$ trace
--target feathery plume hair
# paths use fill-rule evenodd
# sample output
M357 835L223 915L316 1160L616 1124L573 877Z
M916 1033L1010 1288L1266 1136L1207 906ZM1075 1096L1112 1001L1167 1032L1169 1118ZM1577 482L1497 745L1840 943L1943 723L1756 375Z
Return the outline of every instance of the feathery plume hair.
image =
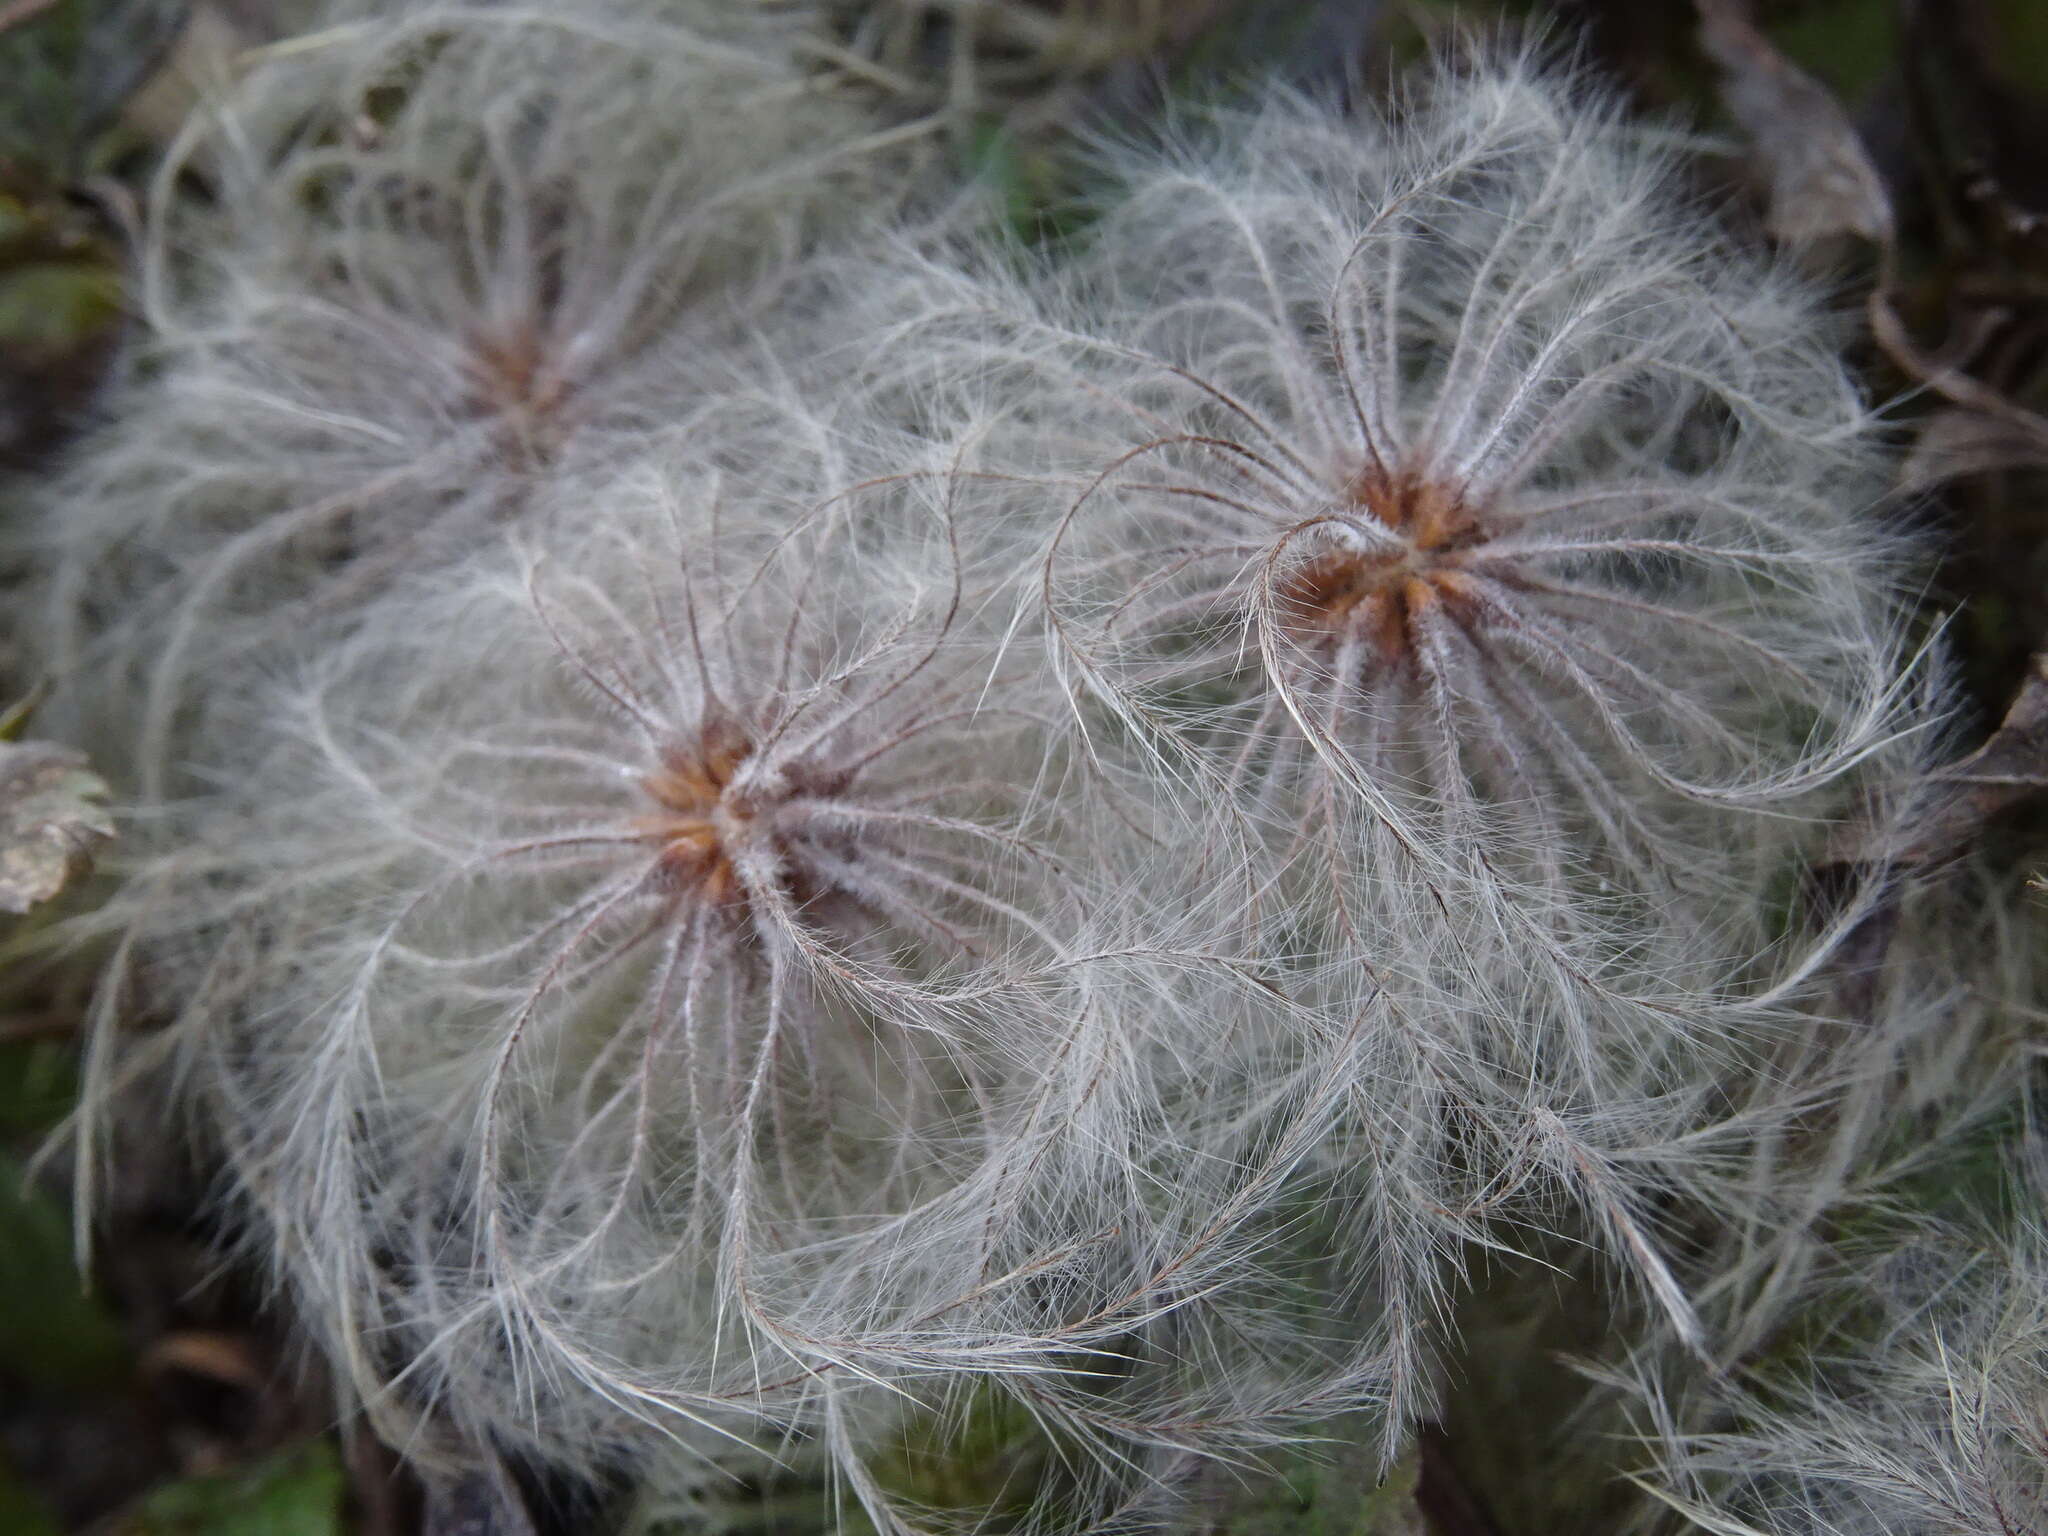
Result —
M1391 122L1355 121L1281 92L1194 124L1165 151L1112 150L1107 213L1087 238L1079 281L1052 306L1058 360L1029 406L1067 427L1078 486L1050 545L1045 602L1059 654L1081 691L1135 731L1193 747L1220 791L1286 836L1350 803L1423 861L1495 895L1533 889L1556 922L1619 889L1714 924L1748 904L1915 721L1901 653L1903 544L1878 511L1886 459L1811 290L1684 205L1670 156L1581 79L1515 56L1438 74Z
M276 666L307 631L347 624L376 588L474 543L519 513L536 481L582 429L637 412L666 422L688 408L674 368L651 380L650 351L705 342L760 283L795 259L834 219L857 220L888 188L872 123L815 89L766 28L746 28L719 7L684 7L680 21L625 3L555 8L434 4L387 8L265 53L249 76L202 104L158 171L138 285L149 337L111 420L52 493L38 531L52 579L32 640L61 685L53 704L76 735L118 743L150 799L173 789L207 693L195 681L227 665Z
M1354 1174L1341 1238L1385 1327L1399 1426L1429 1400L1427 1354L1461 1255L1532 1219L1612 1252L1695 1349L1706 1332L1658 1228L1675 1199L1739 1203L1741 1149L1813 1096L1780 1073L1835 947L1883 897L1874 871L1800 940L1774 900L1847 816L1893 816L1934 722L1932 678L1905 641L1912 544L1882 506L1888 454L1843 367L1818 295L1687 203L1668 142L1626 123L1598 87L1531 54L1498 53L1438 70L1383 118L1358 117L1275 88L1176 125L1163 144L1104 149L1096 218L1055 264L916 253L865 315L889 340L877 394L924 404L949 388L1000 402L989 455L1041 489L1045 546L1037 606L1087 751L1144 750L1157 789L1231 814L1269 850L1254 886L1288 995L1332 1020L1371 1019L1361 1073L1327 1155Z
M993 1391L1014 1397L1081 1471L1068 1504L1101 1514L1157 1495L1146 1469L1160 1456L1270 1445L1288 1424L1377 1402L1378 1357L1339 1334L1348 1289L1312 1240L1298 1180L1337 1110L1356 1037L1321 1028L1215 955L1209 933L1176 910L1122 794L1106 816L1055 755L1062 701L1040 651L1006 643L1018 562L1000 518L958 515L978 481L940 466L848 481L848 461L800 449L823 434L793 424L761 441L778 495L684 454L557 486L543 527L575 529L547 558L484 556L382 599L377 622L322 658L294 698L264 700L273 751L206 846L241 851L195 864L204 930L187 938L186 1010L167 1044L227 1162L259 1248L385 1435L428 1460L484 1444L583 1469L648 1457L665 1436L708 1456L812 1441L878 1521L909 1527L864 1458L909 1401L958 1421ZM709 413L677 434L734 447ZM1270 1045L1288 1027L1313 1037L1283 1054ZM446 637L423 666L413 635Z
M73 649L125 656L154 792L200 665L239 676L206 710L247 770L196 807L205 851L163 857L151 933L183 1012L166 1040L271 1264L382 1431L425 1457L485 1444L588 1471L677 1438L693 1453L814 1442L880 1528L934 1524L876 1481L868 1451L913 1401L957 1423L991 1392L1020 1405L1086 1485L1066 1512L1124 1522L1186 1456L1257 1453L1311 1418L1374 1413L1388 1460L1425 1408L1460 1267L1527 1224L1607 1251L1696 1352L1707 1327L1666 1234L1694 1209L1755 1205L1750 1154L1832 1088L1783 1081L1832 951L1878 899L1869 881L1803 945L1774 901L1834 821L1879 804L1931 721L1901 598L1913 551L1877 511L1885 458L1808 289L1683 204L1670 156L1575 77L1513 55L1449 69L1380 122L1276 92L1185 125L1168 148L1107 151L1101 217L1053 265L921 259L836 317L821 294L874 276L863 249L748 314L745 348L693 326L696 284L803 247L819 164L697 165L679 124L655 117L608 178L575 175L649 77L687 88L719 48L621 49L643 22L558 25L609 62L556 86L554 24L511 8L429 12L334 60L364 121L310 119L294 93L228 199L302 242L193 285L159 271L169 381L247 403L218 476L189 473L189 419L140 413L84 473L143 479L163 441L188 458L138 525L132 499L60 542ZM131 538L168 595L134 623L102 626L91 595L106 553ZM740 376L777 348L805 364L752 394Z
M1779 1379L1763 1378L1723 1405L1737 1427L1679 1435L1669 1449L1659 1496L1701 1530L1733 1536L2020 1536L2048 1522L2048 1257L2039 1215L2039 1169L2017 1196L2026 1205L2011 1233L1982 1235L1940 1226L1869 1264L1838 1300L1834 1331Z
M973 628L958 547L944 526L884 540L855 507L761 506L712 475L645 468L564 501L579 514L575 542L550 559L485 559L384 608L385 621L326 658L290 714L276 771L309 786L296 807L257 803L278 887L304 886L289 961L262 961L244 999L194 994L192 1047L210 1062L234 1163L290 1279L373 1409L428 1403L543 1456L564 1455L563 1414L666 1412L712 1424L743 1417L746 1403L801 1402L819 1371L906 1325L871 1266L871 1249L896 1250L925 1285L954 1281L912 1257L918 1210L957 1201L948 1172L983 1155L971 1127L1003 1094L944 1002L1028 950L1056 947L1066 882L1020 821L1003 764L1026 724ZM243 910L269 927L279 896L257 875ZM411 640L422 628L447 638L426 668Z

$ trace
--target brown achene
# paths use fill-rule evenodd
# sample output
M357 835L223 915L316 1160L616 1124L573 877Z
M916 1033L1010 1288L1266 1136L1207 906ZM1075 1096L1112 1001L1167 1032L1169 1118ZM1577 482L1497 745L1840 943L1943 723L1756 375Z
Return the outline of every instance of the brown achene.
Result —
M634 822L634 831L656 849L656 877L679 899L739 914L748 899L736 865L736 842L773 853L776 883L793 906L810 907L826 896L832 882L818 879L808 860L820 847L829 847L834 861L857 861L857 849L843 834L821 829L803 807L833 802L845 793L852 775L801 762L782 765L777 787L734 787L742 769L758 750L755 738L729 717L714 717L701 727L693 744L674 743L661 750L658 767L639 781L658 809Z
M503 419L520 442L532 445L545 457L555 445L553 440L562 430L561 416L573 391L571 381L550 364L538 325L530 322L503 335L474 337L467 369L473 382L472 407L478 414Z
M742 897L730 850L721 831L719 811L737 770L752 751L752 744L737 726L720 723L706 726L695 747L671 746L662 751L660 768L642 778L642 786L661 809L639 823L644 835L657 846L661 874L681 896L694 896L710 906L722 906Z
M1329 550L1291 572L1280 585L1280 598L1294 628L1305 641L1327 648L1361 640L1383 666L1394 667L1415 656L1417 626L1431 610L1440 608L1461 625L1470 625L1480 614L1477 590L1463 568L1467 552L1484 543L1487 535L1479 517L1456 489L1414 474L1370 464L1352 477L1345 489L1345 503L1367 514L1400 543Z

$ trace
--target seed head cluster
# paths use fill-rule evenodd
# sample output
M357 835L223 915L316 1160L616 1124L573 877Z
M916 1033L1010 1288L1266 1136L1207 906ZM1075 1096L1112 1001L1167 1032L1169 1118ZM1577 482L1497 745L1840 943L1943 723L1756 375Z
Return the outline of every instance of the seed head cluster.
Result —
M994 235L971 197L917 216L902 134L865 121L765 18L613 5L354 8L204 109L166 174L144 359L41 511L49 658L65 719L136 772L132 879L88 931L120 930L86 1125L125 1088L162 1083L224 1178L237 1227L380 1433L436 1475L496 1456L599 1477L816 1459L882 1531L926 1531L993 1513L933 1507L888 1479L891 1437L960 1434L1007 1412L1043 1441L1027 1523L1054 1531L1162 1519L1200 1459L1253 1457L1345 1415L1393 1462L1448 1389L1453 1317L1486 1253L1583 1248L1655 1347L1718 1362L1780 1305L1937 1040L1924 1008L1856 1032L1854 957L1897 894L1871 859L1826 902L1787 901L1853 820L1880 846L1940 725L1940 675L1907 641L1917 548L1882 504L1888 459L1813 289L1688 201L1680 158L1571 70L1505 49L1429 69L1377 116L1269 89L1093 153L1079 231L1026 252ZM173 218L181 165L210 178L211 209ZM140 984L166 1029L123 1030Z
M217 666L277 666L315 628L406 571L491 538L518 521L534 484L579 435L633 416L651 386L663 419L716 371L651 381L650 344L728 326L784 255L841 206L871 206L863 181L874 124L804 89L798 66L715 6L681 8L682 20L627 4L568 12L533 7L411 7L375 20L343 21L260 64L230 95L201 106L157 174L138 285L149 333L96 448L57 492L65 511L41 527L50 599L35 628L49 667L73 679L81 724L140 716L139 790L153 798L182 789L174 772L207 698L196 682ZM734 115L755 125L745 141L724 131ZM137 756L125 737L108 743L108 755Z

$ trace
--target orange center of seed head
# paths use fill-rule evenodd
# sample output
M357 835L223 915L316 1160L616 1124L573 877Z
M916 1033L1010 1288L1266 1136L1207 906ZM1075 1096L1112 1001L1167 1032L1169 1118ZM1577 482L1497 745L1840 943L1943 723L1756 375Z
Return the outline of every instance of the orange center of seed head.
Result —
M737 771L752 750L752 744L735 725L716 723L706 726L694 747L672 746L663 751L659 768L643 778L642 785L660 809L639 823L645 837L657 847L661 871L680 896L693 896L710 905L724 905L741 895L731 853L720 830L720 807ZM734 816L736 807L725 805L726 817Z
M508 422L517 441L544 454L553 448L560 427L555 419L570 397L569 380L549 367L539 326L528 322L502 335L473 337L467 367L472 383L472 406L480 413Z
M1415 475L1368 466L1349 480L1343 497L1348 506L1367 513L1400 543L1330 550L1296 569L1281 584L1280 597L1291 624L1303 640L1325 648L1362 641L1383 665L1395 666L1416 653L1418 623L1439 604L1462 622L1477 616L1476 593L1461 567L1463 554L1486 540L1480 521L1455 490Z

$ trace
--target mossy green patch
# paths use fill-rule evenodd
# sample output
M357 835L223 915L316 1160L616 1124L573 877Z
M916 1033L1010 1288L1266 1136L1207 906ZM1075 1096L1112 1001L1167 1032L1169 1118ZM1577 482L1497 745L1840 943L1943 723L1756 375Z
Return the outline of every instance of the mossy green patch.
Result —
M85 1288L72 1261L70 1222L60 1204L41 1190L25 1183L23 1170L13 1159L0 1158L0 1263L0 1359L10 1373L43 1388L62 1391L88 1389L119 1379L128 1366L128 1349L117 1322Z
M159 1488L113 1527L117 1536L342 1536L345 1481L337 1450L329 1440L303 1444L265 1460L221 1474L178 1481Z

